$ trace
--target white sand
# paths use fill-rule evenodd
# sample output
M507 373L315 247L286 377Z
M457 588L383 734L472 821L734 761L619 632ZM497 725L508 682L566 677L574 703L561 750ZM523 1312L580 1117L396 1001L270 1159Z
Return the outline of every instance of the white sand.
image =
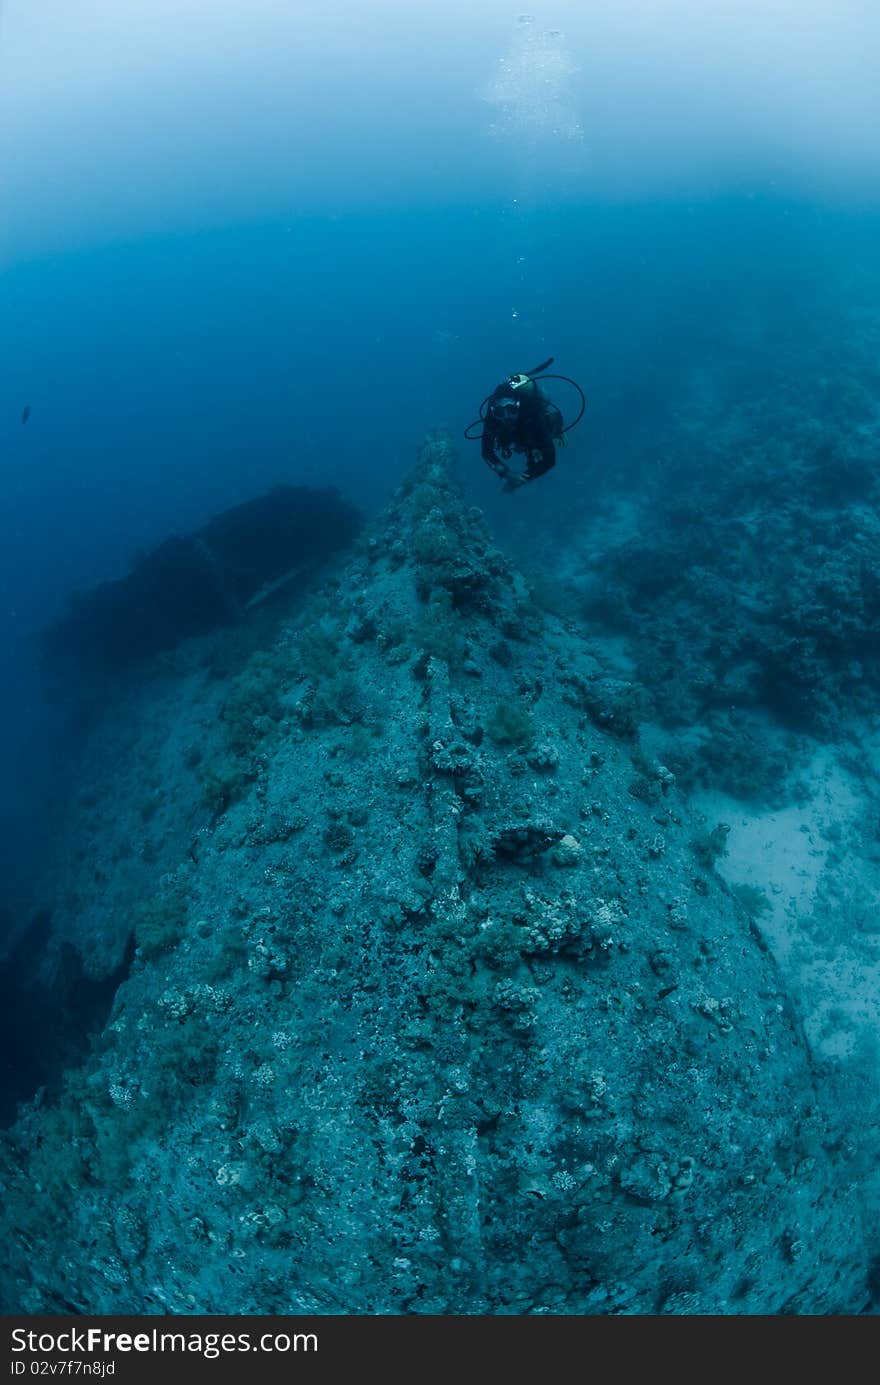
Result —
M818 1058L840 1059L874 1050L880 1040L880 871L865 854L864 819L877 815L868 779L860 780L842 766L829 748L817 750L804 777L810 791L807 802L773 811L756 811L724 794L703 791L693 798L711 826L720 820L730 825L727 853L717 865L728 882L749 884L764 889L771 907L757 921L783 969L802 1016L808 1038Z

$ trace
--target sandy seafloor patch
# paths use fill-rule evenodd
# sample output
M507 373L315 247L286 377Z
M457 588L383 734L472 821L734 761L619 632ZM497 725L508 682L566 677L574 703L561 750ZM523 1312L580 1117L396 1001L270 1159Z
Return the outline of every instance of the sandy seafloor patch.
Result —
M880 862L877 791L872 782L871 765L876 763L877 734L862 739L859 761L862 772L843 766L840 755L829 747L817 748L799 780L797 800L779 808L760 810L717 791L698 791L691 800L709 822L729 824L728 850L718 863L718 871L730 883L759 887L769 903L757 922L783 969L816 1058L845 1059L880 1048Z

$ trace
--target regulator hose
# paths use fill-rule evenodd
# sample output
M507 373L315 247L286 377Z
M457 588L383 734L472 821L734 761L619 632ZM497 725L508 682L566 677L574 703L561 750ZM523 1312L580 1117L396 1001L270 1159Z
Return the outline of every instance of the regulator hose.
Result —
M561 374L545 373L548 367L554 363L555 358L550 357L539 366L530 371L524 372L531 380L548 379L554 379L563 381L569 384L577 391L581 402L579 411L573 420L562 428L561 433L566 433L572 429L581 421L586 409L586 398L584 392L579 384L571 378ZM472 434L472 429L485 423L486 417L486 408L492 394L488 394L482 401L479 410L479 418L470 423L464 431L464 437L468 440L480 440L482 434Z

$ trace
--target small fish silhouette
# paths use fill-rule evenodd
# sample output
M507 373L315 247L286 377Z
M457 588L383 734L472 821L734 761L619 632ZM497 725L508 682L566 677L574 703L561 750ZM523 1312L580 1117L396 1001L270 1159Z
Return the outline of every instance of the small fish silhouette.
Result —
M28 404L22 409L21 420L22 425L26 425L31 415L31 406Z

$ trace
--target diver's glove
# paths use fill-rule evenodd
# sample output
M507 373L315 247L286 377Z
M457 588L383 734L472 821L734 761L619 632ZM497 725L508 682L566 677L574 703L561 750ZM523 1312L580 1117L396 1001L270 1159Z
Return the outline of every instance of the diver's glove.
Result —
M504 484L503 488L506 492L510 492L520 488L533 478L526 472L515 475L508 472Z

